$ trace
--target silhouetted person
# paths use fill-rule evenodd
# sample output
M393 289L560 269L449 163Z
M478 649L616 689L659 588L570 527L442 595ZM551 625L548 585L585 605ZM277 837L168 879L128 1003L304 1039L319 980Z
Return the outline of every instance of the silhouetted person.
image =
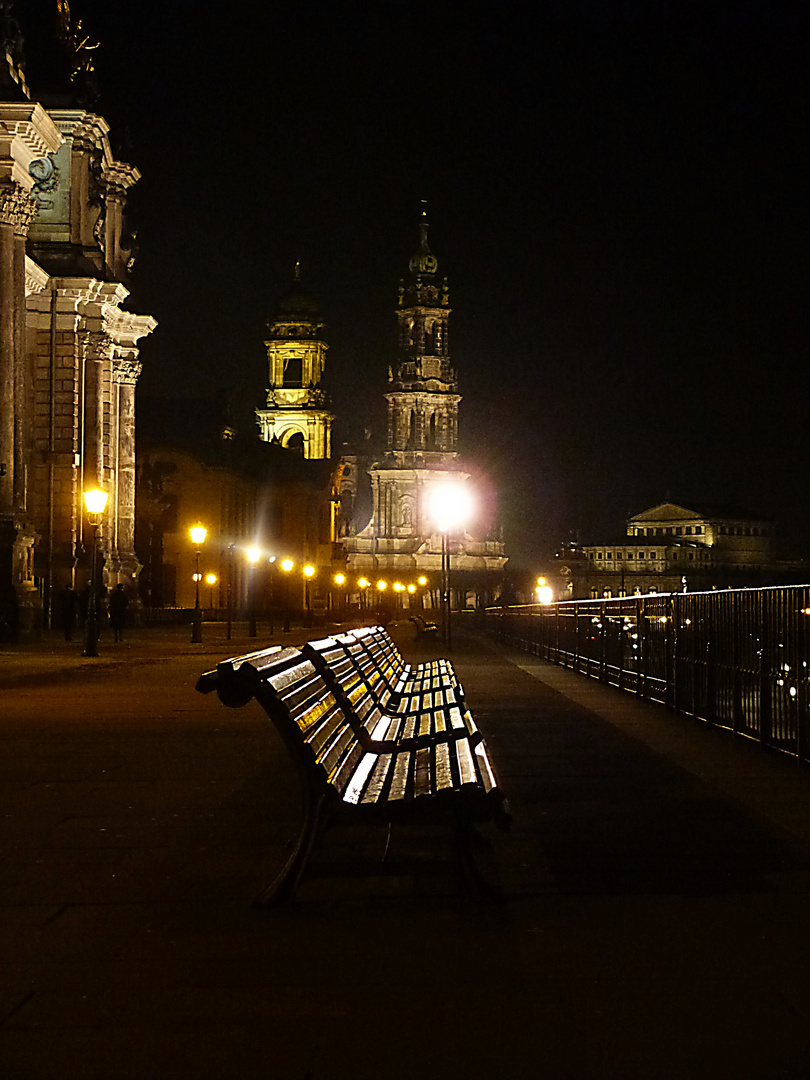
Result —
M126 618L126 614L129 600L123 584L119 583L109 596L109 618L113 629L115 642L122 641Z
M77 594L70 584L66 584L62 590L59 599L61 619L65 640L68 642L72 641L73 631L75 627L78 613L79 599Z

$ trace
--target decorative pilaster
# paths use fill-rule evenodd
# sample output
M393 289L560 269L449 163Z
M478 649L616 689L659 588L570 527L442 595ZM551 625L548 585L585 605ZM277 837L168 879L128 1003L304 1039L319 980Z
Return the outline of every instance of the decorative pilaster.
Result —
M113 360L113 380L117 393L118 440L117 449L117 486L115 543L117 570L120 576L131 580L137 576L140 566L135 551L135 480L136 476L135 417L135 387L143 365L140 361L131 357Z

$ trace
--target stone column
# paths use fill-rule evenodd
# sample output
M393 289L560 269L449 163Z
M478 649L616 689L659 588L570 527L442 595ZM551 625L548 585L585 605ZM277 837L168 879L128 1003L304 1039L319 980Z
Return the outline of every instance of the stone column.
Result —
M30 196L17 182L6 180L0 186L0 639L31 639L38 631L38 600L33 577L33 550L37 537L21 517L24 502L25 462L24 447L32 419L26 408L25 382L23 374L25 309L24 242L35 208Z
M104 435L103 366L110 356L111 340L105 332L86 331L81 334L81 339L85 362L85 376L84 399L85 421L83 452L84 467L83 472L85 490L96 486L104 488Z
M34 392L33 379L33 365L27 362L26 350L25 257L28 231L36 213L36 205L32 197L22 192L14 222L14 350L15 360L14 387L15 401L14 420L15 424L14 481L14 501L16 510L24 515L28 509L28 471L31 461L31 449L33 445Z
M20 300L16 294L15 251L15 226L22 190L15 182L5 182L0 188L0 518L10 519L14 513L15 409L16 336L16 310Z
M135 387L142 368L142 363L138 359L129 358L113 361L113 376L118 398L118 438L117 503L116 507L117 525L116 564L121 575L131 584L137 576L140 566L135 551L135 484L136 466L135 443Z

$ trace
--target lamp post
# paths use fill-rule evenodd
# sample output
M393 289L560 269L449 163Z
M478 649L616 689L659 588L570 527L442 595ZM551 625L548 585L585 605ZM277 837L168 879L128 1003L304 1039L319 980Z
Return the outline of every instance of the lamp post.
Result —
M341 572L334 573L333 581L337 588L337 605L335 605L337 609L337 621L341 621L344 604L344 597L343 588L346 582L346 576Z
M360 594L360 607L361 611L364 610L367 605L367 594L366 590L370 587L370 583L366 577L360 577L357 583Z
M442 533L442 591L443 623L445 644L448 649L452 646L451 623L449 532L464 526L471 517L472 509L472 498L470 490L464 483L457 481L444 481L433 486L430 495L430 515L436 528Z
M214 606L214 586L217 582L217 576L213 573L208 573L205 578L206 583L209 587L209 606L213 614Z
M281 562L280 566L285 575L284 584L284 609L283 632L290 633L290 612L289 577L290 573L294 568L294 563L292 559L286 558Z
M247 586L247 595L249 626L249 637L257 637L256 597L255 596L255 568L262 553L256 548L250 548L246 553L249 565L248 581Z
M83 656L90 657L98 657L97 576L97 550L98 532L108 498L107 493L99 489L94 489L83 493L83 497L93 533L91 560L91 573L90 588L85 628L85 638Z
M312 626L312 603L311 582L316 572L315 567L310 564L306 564L303 569L303 573L305 581L305 600L306 626Z
M191 539L196 549L195 596L195 606L193 615L191 643L202 643L202 612L200 604L200 560L201 548L207 534L207 529L199 524L189 530Z
M227 640L231 641L232 633L232 603L233 581L233 557L234 543L228 544L228 554L227 567L228 575L226 595L227 607L226 634Z

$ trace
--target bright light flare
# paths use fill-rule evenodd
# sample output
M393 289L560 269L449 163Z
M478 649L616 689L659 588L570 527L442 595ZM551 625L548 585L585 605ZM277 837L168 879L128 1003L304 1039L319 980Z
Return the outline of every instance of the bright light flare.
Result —
M247 558L250 563L254 564L258 562L261 555L260 549L255 548L251 548L246 551Z
M207 533L207 528L199 524L189 529L189 533L193 544L200 546L204 543Z
M445 481L434 484L428 495L428 512L433 523L440 533L462 528L471 520L474 510L474 501L472 491L465 483L454 481Z
M281 568L285 573L289 573L294 567L294 563L292 559L287 558L281 561Z
M310 564L306 564L303 569L303 573L306 578L311 578L315 575L316 571L315 567Z
M210 586L212 586L216 584L218 580L216 574L212 573L208 573L205 578L206 583Z
M538 585L535 591L538 603L545 606L554 603L554 596L552 588L547 585Z
M87 511L92 514L102 514L105 510L108 499L108 493L100 489L92 489L83 493L83 497Z

